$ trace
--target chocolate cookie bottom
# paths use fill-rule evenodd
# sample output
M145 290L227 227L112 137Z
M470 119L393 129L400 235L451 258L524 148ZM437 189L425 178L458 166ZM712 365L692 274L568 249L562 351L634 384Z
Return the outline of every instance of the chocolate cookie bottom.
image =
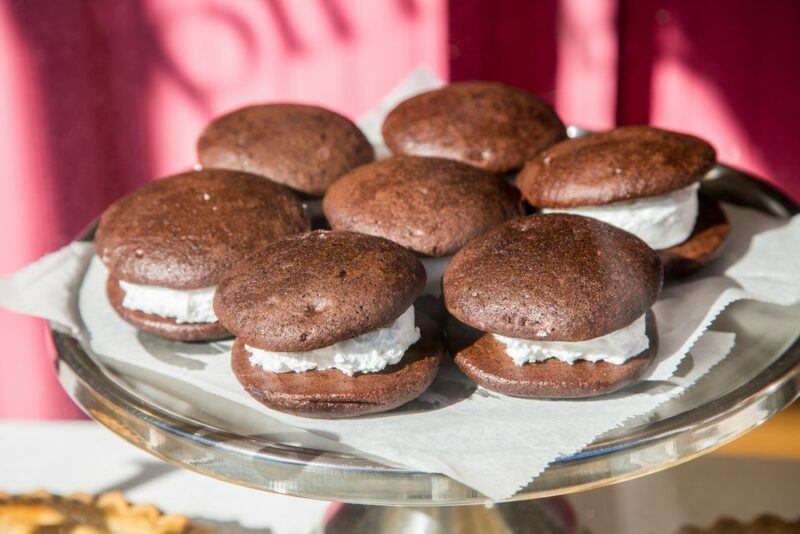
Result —
M118 314L127 322L144 332L169 339L188 342L197 341L209 341L227 338L232 336L219 322L207 323L178 323L173 319L128 309L121 305L126 293L120 286L117 278L109 275L107 283L107 293L110 302Z
M619 365L603 362L579 361L571 365L555 358L517 366L506 352L504 345L491 334L483 334L476 341L457 352L454 358L455 362L464 373L475 382L485 388L505 395L529 398L575 398L599 396L616 391L632 383L642 376L654 359L658 348L658 337L654 314L650 310L646 316L647 335L650 340L649 348L637 356ZM467 334L459 336L462 341L470 338Z
M719 202L707 196L700 194L698 218L694 230L687 240L670 248L656 251L664 266L665 279L674 279L684 277L697 271L712 261L720 252L730 233L731 226Z
M417 314L417 325L421 330L421 339L407 350L401 361L377 373L360 373L349 376L336 369L317 371L277 373L269 372L250 364L249 354L240 340L235 341L232 353L232 369L238 380L247 393L267 407L295 415L314 418L343 418L387 411L400 406L416 398L428 388L437 373L443 353L443 348L438 329L428 318Z

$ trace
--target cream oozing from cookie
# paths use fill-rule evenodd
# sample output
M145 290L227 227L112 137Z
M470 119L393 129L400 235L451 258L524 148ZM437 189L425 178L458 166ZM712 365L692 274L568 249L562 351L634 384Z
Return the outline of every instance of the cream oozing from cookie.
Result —
M649 348L650 342L646 332L646 319L644 314L629 325L600 337L578 342L550 341L539 341L508 337L494 334L495 338L505 345L505 351L518 367L527 363L541 362L551 358L556 358L571 365L579 360L585 360L591 362L604 362L619 365L636 356Z
M401 360L406 350L420 339L420 331L415 325L414 310L412 305L390 325L322 348L301 352L275 352L259 349L245 345L245 349L250 354L249 361L252 366L261 366L265 371L278 373L291 372L303 372L313 370L337 369L347 375L351 376L358 372L363 373L379 372L387 366L395 364Z
M163 317L175 319L175 323L212 323L218 320L213 310L213 300L216 286L190 290L179 290L156 286L134 284L120 280L119 284L125 294L121 305L125 308Z
M543 208L542 213L559 212L580 215L597 219L625 230L644 240L650 247L657 250L671 247L687 240L694 229L699 209L698 194L699 184L693 184L687 187L659 196L642 198L603 205L568 208Z

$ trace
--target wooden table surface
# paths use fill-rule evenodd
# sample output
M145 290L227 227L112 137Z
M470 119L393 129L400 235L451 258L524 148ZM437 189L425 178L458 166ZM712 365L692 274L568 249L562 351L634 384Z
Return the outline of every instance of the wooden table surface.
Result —
M755 430L724 446L712 453L719 456L768 458L785 459L800 459L800 403L796 402Z

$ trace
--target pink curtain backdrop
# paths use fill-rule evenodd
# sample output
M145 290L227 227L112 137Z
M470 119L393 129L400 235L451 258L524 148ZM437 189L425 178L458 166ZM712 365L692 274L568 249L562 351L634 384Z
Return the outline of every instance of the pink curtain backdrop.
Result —
M445 0L392 0L377 2L346 0L229 2L222 0L128 0L69 2L42 0L13 0L0 3L0 109L5 119L0 123L0 243L0 273L8 273L67 243L114 199L157 177L187 169L195 163L194 144L201 127L216 114L256 101L289 100L319 103L353 117L370 106L415 66L425 64L442 78L448 75ZM52 369L52 357L41 322L0 310L0 417L33 418L75 417L80 414L61 391Z
M130 0L67 2L8 0L0 4L0 144L0 273L9 273L68 242L113 200L149 180L190 167L194 162L194 141L202 125L216 114L254 101L291 100L323 104L353 117L371 105L410 70L423 63L440 76L455 79L494 79L527 88L552 101L565 121L599 129L621 124L648 123L703 135L715 144L722 160L763 176L800 200L794 127L800 120L800 74L799 3L790 0L706 2L655 0L510 0L384 0L380 2L345 0L227 2L223 0ZM41 322L0 311L0 417L35 418L74 417L79 413L62 392L52 372L52 354Z

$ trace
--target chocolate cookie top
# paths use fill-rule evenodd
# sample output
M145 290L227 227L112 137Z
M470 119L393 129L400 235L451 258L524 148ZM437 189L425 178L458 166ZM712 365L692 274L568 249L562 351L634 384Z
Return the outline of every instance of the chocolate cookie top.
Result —
M713 146L696 137L644 126L631 126L560 142L548 148L528 163L517 176L517 184L524 196L533 206L557 208L596 205L660 195L688 186L700 180L715 165L716 155Z
M662 282L662 266L655 252L638 238L617 228L593 219L568 214L547 214L515 219L477 238L457 253L445 271L443 282L445 303L449 311L462 322L486 332L519 338L547 341L582 341L602 336L628 325L647 311L658 298Z
M454 253L474 237L509 219L522 215L522 206L518 192L500 177L455 161L438 158L425 158L413 156L397 156L360 167L347 174L333 184L324 197L323 210L333 229L354 231L387 238L415 251L432 256L440 256Z
M348 119L334 112L319 107L294 104L269 104L243 108L217 118L206 127L197 142L198 160L203 166L239 170L261 175L299 191L320 197L332 182L351 169L374 159L373 149L361 131Z
M425 284L424 268L412 252L386 239L351 232L316 231L291 237L275 242L247 260L246 264L220 283L214 298L214 310L221 323L249 346L271 351L295 352L317 349L391 324L410 306Z
M548 146L566 137L564 125L549 105L535 95L503 84L487 82L460 82L418 95L402 102L390 112L382 126L382 133L387 146L395 153L423 156L436 156L456 160L494 172L502 172L518 168Z
M153 182L113 203L102 215L95 239L97 253L114 277L135 284L163 286L175 289L193 289L216 285L227 271L252 252L279 238L309 229L309 220L297 196L286 188L257 176L233 171L209 169L181 174Z

